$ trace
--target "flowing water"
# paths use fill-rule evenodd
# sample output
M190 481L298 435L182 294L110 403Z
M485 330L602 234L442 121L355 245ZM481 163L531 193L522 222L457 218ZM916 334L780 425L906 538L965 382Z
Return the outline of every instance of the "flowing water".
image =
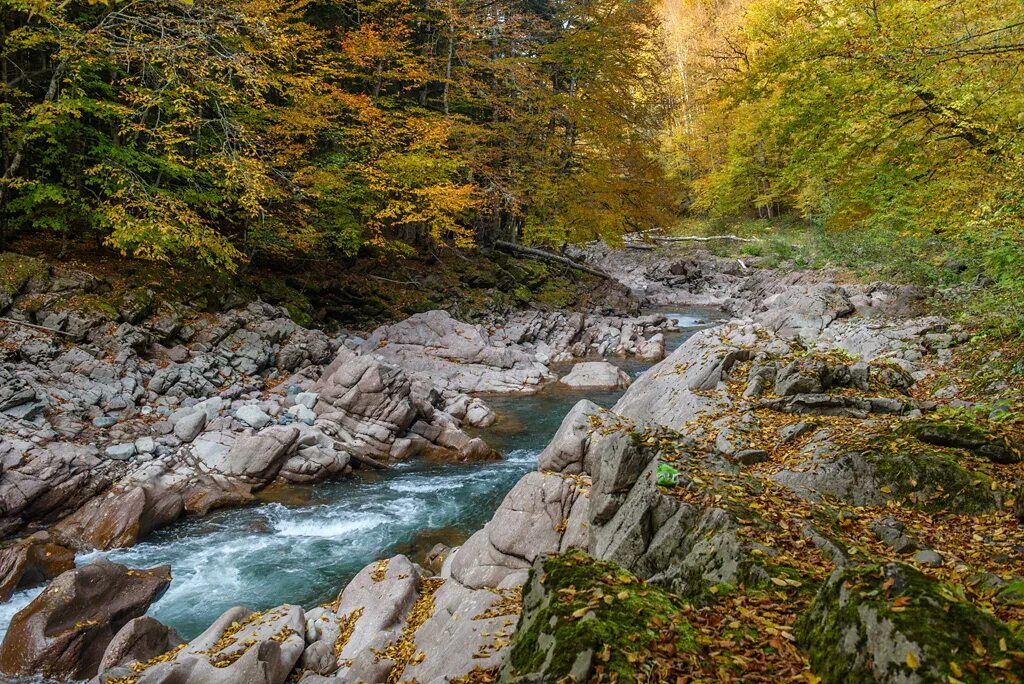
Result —
M485 523L517 480L536 467L537 458L571 407L584 397L604 406L612 406L622 392L582 392L559 389L556 384L533 396L494 397L487 400L501 418L496 425L482 434L505 458L482 464L435 464L419 461L404 463L385 472L305 487L273 488L263 495L264 502L247 507L216 512L201 519L185 520L152 534L145 542L126 549L80 555L79 565L103 555L134 568L170 563L173 580L165 595L152 606L148 614L177 629L186 640L196 636L228 608L241 604L253 609L264 609L284 603L297 603L308 607L333 598L360 569L377 559L401 552L416 554L440 541L456 545ZM706 324L716 313L705 310L661 311L679 322L680 332L666 335L668 352ZM12 616L38 594L38 588L20 592L0 607L0 638ZM610 359L635 377L652 364L632 360Z

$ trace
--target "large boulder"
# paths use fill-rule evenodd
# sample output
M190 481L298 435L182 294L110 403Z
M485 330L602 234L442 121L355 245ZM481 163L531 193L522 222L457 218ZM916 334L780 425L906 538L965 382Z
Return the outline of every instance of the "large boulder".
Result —
M538 458L538 469L542 471L548 470L568 474L590 473L593 469L587 461L592 432L596 429L592 423L600 414L602 410L598 405L588 400L580 400L566 415L557 431Z
M610 363L603 362L584 362L575 364L570 372L559 380L560 383L574 389L583 390L603 390L624 389L631 383L629 375L624 371Z
M53 579L63 573L74 568L74 552L69 549L51 541L49 534L45 532L39 532L25 539L14 542L0 549L0 602L7 601L16 589L34 586Z
M107 646L99 667L99 672L104 672L112 668L136 662L143 663L172 650L185 643L181 638L177 631L148 616L142 616L129 621L114 637Z
M520 586L524 581L530 564L541 554L561 552L573 548L587 548L586 523L588 504L588 485L576 477L534 472L522 477L507 495L490 521L455 552L451 564L451 577L469 588Z
M377 355L413 374L419 375L444 389L459 392L530 392L538 390L543 383L551 379L549 370L532 355L516 347L495 345L478 327L457 321L444 311L431 311L412 316L404 321L377 329L360 348L364 353Z
M146 570L134 570L101 558L88 565L64 573L58 577L34 600L13 618L0 648L0 671L10 675L40 674L57 679L88 679L96 674L107 646L118 631L129 621L143 614L151 603L162 595L171 581L170 567L160 566Z
M244 436L236 440L228 452L215 451L207 455L203 462L209 469L226 476L258 484L265 484L274 479L299 437L299 429L291 426L276 426L252 435Z
M113 667L98 676L98 684L114 684L128 680L140 684L282 684L293 670L305 647L304 632L304 614L300 606L283 605L263 612L255 612L239 607L228 610L205 631L182 648L172 652L165 658L154 658L133 667Z
M330 646L331 659L324 659L315 650L305 664L319 674L327 674L346 682L384 682L397 663L394 657L378 657L373 652L384 653L390 644L399 642L410 613L421 596L423 584L419 569L404 556L399 555L367 566L348 584L334 605L313 610L307 616L306 637L311 644L323 642Z
M796 633L814 671L825 684L856 681L909 684L945 681L1006 681L1004 673L1024 668L1024 643L1003 623L974 605L957 597L955 592L906 565L892 563L879 567L853 565L836 570L818 592L811 606L798 623Z

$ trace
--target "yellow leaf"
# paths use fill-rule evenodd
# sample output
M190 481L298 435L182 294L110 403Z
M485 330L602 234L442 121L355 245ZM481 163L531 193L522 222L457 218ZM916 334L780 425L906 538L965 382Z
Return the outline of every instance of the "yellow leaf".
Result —
M962 677L963 673L962 669L956 661L952 661L949 663L951 672L957 677Z
M912 652L908 651L906 655L906 662L907 666L914 670L915 670L919 667L919 663L916 657Z

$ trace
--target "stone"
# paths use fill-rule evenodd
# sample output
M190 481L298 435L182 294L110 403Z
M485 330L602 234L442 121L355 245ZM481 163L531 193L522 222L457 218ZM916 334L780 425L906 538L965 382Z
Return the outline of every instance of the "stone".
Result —
M235 416L238 420L255 429L260 430L272 421L271 417L256 405L247 405L241 407L236 411Z
M298 421L311 425L316 420L317 415L313 410L302 404L296 404L289 408L287 413Z
M129 671L140 684L179 684L186 682L209 684L283 684L298 662L305 647L304 632L304 614L300 606L283 605L263 612L255 612L239 607L229 609L205 631L167 659ZM121 668L114 668L98 677L98 684L114 684L122 674Z
M0 549L0 602L7 601L16 590L31 587L46 582L75 567L74 552L51 541L48 532L39 532L27 538L7 545Z
M765 450L761 449L743 449L736 452L733 456L738 463L749 466L758 464L767 461L770 457L769 453Z
M136 439L134 445L138 453L143 454L153 454L156 450L156 444L154 438L147 436Z
M319 399L319 394L315 392L301 392L294 396L295 403L303 406L309 409L314 409Z
M104 428L111 427L116 424L120 420L116 417L112 416L101 416L93 419L92 422L95 427L100 428Z
M202 411L195 411L184 416L175 423L173 431L176 437L185 443L190 443L196 438L206 425L207 419L206 413Z
M118 631L105 650L98 669L102 673L112 668L136 662L146 662L155 657L163 654L185 643L175 630L148 616L142 616L131 620Z
M943 563L943 559L941 555L934 551L929 549L922 549L913 555L913 560L918 563L931 567L940 567Z
M117 632L129 621L142 615L151 603L165 591L171 580L169 566L160 566L146 570L133 570L101 558L88 565L62 573L34 600L13 617L0 649L0 671L9 675L41 674L48 677L66 679L87 679L96 675L105 650Z
M125 461L131 459L137 452L135 443L122 443L109 446L105 449L106 457L113 460Z
M554 436L539 456L538 469L570 474L590 473L591 465L586 462L593 428L591 421L599 417L602 410L598 405L588 400L580 400L566 415Z
M298 428L287 426L278 426L268 428L257 434L238 438L227 452L217 451L207 454L203 460L205 466L218 473L258 483L266 483L274 478L299 437L300 432Z
M623 389L629 386L631 380L626 372L607 362L583 362L575 365L569 374L561 378L559 382L574 389L589 389L593 390L610 389Z

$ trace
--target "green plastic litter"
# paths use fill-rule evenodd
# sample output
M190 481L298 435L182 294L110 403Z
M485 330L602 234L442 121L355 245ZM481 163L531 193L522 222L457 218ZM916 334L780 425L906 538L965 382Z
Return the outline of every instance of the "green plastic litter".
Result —
M657 470L657 482L659 486L670 486L678 483L679 471L670 465L663 463L659 463Z

